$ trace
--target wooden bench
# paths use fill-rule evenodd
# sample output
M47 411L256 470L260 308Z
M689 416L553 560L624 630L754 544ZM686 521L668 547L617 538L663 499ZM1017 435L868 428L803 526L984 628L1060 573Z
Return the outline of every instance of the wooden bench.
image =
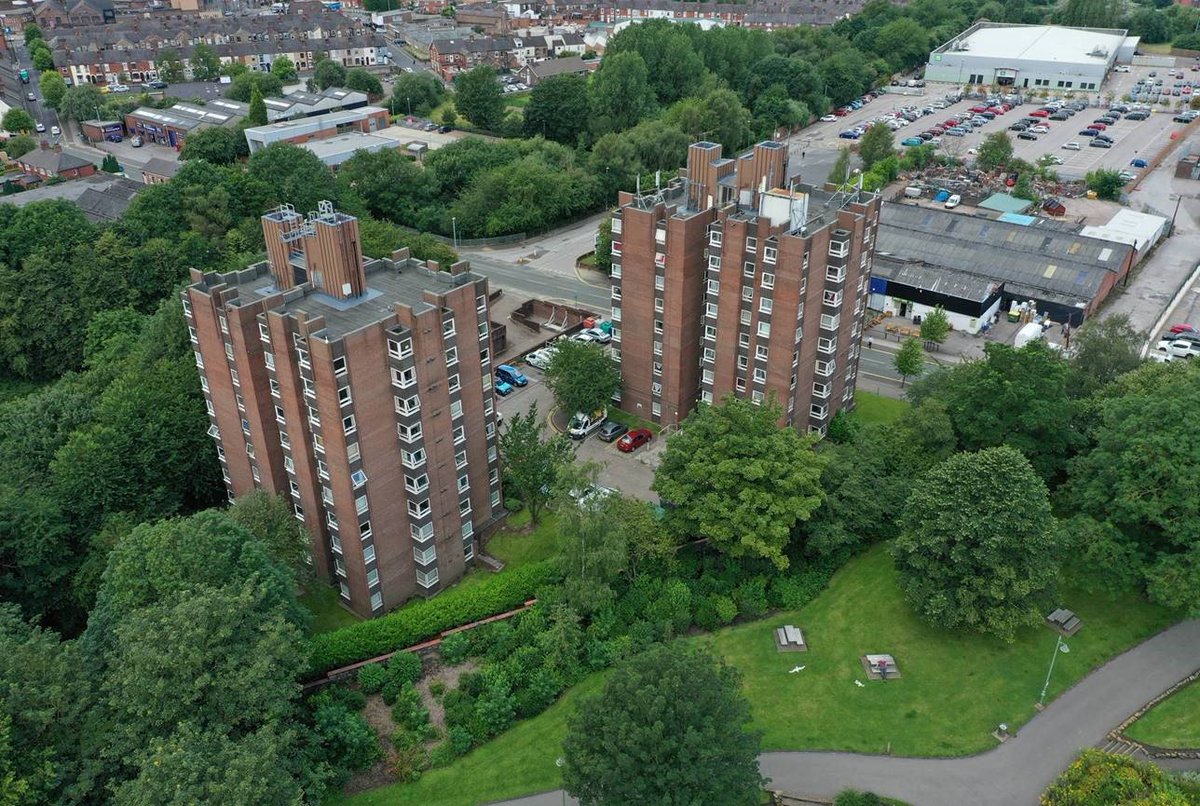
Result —
M1066 609L1060 608L1054 611L1046 617L1047 624L1064 636L1070 637L1077 633L1082 627L1081 619L1072 612Z
M803 632L798 628L792 625L785 625L775 630L775 640L778 651L807 651L807 646L805 642Z

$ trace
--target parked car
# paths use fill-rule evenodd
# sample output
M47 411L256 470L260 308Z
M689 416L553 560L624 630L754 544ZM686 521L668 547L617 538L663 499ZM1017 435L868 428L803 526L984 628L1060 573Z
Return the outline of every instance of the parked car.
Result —
M1178 323L1169 328L1169 333L1174 335L1182 333L1196 332L1196 328L1192 325L1187 323Z
M499 379L497 379L494 386L495 392L502 397L508 395L513 391L514 387L506 381Z
M1107 149L1112 147L1113 143L1107 140L1097 139L1090 140L1089 146L1094 147Z
M1131 68L1127 65L1118 65L1113 68L1114 72L1125 73L1129 73Z
M131 146L135 148L139 148L143 146L143 141L142 137L138 136L134 136L131 140Z
M1063 144L1061 147L1064 150L1070 150L1077 151L1081 150L1081 144L1075 141L1071 141Z
M834 122L839 118L833 114L828 114L819 119L823 122Z
M901 143L902 146L910 147L923 145L925 141L920 137L910 137L905 139Z
M584 412L575 412L568 425L568 433L572 439L583 439L600 428L607 417L607 410L603 408L589 414Z
M634 451L639 447L648 443L653 439L653 434L647 429L643 428L639 428L628 432L618 440L617 445L618 450L625 453L630 453Z
M961 196L958 194L953 194L945 201L944 206L947 209L951 209L957 207L961 202Z
M528 379L512 365L502 364L496 367L496 375L499 380L512 384L518 387L525 387L528 383Z
M122 135L114 133L106 135L105 140L114 143L119 143L123 141Z
M545 347L532 352L525 357L525 362L531 366L544 371L549 365L555 351L552 347Z
M1030 131L1024 131L1017 134L1017 139L1024 140L1030 140L1034 141L1038 140L1038 135Z
M36 101L36 95L31 91L26 93L26 99L31 102Z
M46 131L46 127L42 122L38 121L35 125L35 132L42 133Z
M1158 342L1157 349L1166 353L1176 358L1181 358L1190 359L1200 354L1200 342L1195 342L1182 339L1169 340L1168 338Z
M1089 128L1099 131L1103 131L1107 128L1107 124L1103 122L1097 121L1093 121L1093 123L1089 125Z
M606 420L601 427L597 437L605 442L612 442L623 435L628 431L628 427L621 423L611 420Z
M1137 168L1144 168L1148 167L1148 163L1145 159L1139 158L1134 158L1130 163L1131 166Z
M147 83L146 86L152 89L160 90L167 89L169 85L167 82L160 80L155 80Z
M611 342L612 337L610 332L600 327L586 328L583 332L589 334L596 343L605 344Z
M50 127L50 132L53 136L57 136L61 135L61 131L60 126L54 125Z
M112 84L109 84L109 90L114 93L122 93L129 92L130 88L126 85L116 83Z
M1032 132L1036 134L1044 134L1049 132L1050 130L1049 126L1044 124L1029 127L1028 131Z
M1079 135L1085 137L1094 138L1098 133L1099 135L1099 130L1093 128L1090 128L1079 131Z

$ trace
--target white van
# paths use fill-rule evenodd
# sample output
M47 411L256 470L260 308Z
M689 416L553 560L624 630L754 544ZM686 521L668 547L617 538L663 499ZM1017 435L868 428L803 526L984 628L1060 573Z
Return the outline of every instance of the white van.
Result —
M607 408L601 408L589 414L582 412L576 412L569 423L568 432L572 439L582 440L595 431L600 428L607 416Z

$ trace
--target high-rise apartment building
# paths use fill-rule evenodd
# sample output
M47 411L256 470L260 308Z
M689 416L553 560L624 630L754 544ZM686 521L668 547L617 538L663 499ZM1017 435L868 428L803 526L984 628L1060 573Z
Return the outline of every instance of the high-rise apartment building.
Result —
M713 403L730 394L760 402L773 397L784 409L784 422L800 430L824 432L836 411L852 407L880 202L877 194L812 187L788 182L786 146L768 140L738 159L723 158L719 144L700 142L690 146L686 176L650 194L623 194L613 220L612 317L618 328L612 343L620 358L623 383L620 405L630 412L665 425L683 420L698 401Z
M415 595L429 595L460 578L476 553L476 539L502 512L490 353L487 280L460 262L447 269L413 260L404 249L383 260L363 260L356 218L335 211L328 202L306 217L285 206L262 216L268 260L228 274L194 272L182 299L230 499L258 488L287 497L310 533L315 572L339 585L343 601L362 616L376 615Z

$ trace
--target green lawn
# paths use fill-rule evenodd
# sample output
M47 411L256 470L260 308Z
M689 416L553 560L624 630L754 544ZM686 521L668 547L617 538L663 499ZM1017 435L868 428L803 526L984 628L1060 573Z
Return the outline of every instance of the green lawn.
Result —
M504 101L508 109L522 110L528 105L531 95L530 91L522 93L509 93L504 96Z
M805 608L697 638L741 669L757 725L764 730L764 749L823 749L880 752L889 746L897 755L963 755L995 746L989 732L1002 721L1017 727L1032 717L1056 637L1044 626L1025 630L1013 644L938 630L921 624L903 604L890 559L883 547L876 547L847 564L834 578L828 590ZM451 766L426 773L417 784L386 787L341 802L357 804L463 806L553 789L559 780L552 765L575 699L602 686L603 672L586 679L552 709L521 724ZM1109 600L1066 588L1059 599L1081 616L1086 627L1069 641L1071 653L1059 655L1047 702L1107 659L1171 624L1175 615L1128 595ZM855 679L865 680L857 657L866 652L893 653L901 667L902 679L856 687ZM807 653L777 653L770 631L788 622L804 629L811 648ZM787 671L798 664L807 667L793 676Z
M1200 748L1200 680L1190 684L1153 708L1145 715L1133 723L1126 732L1131 738L1161 747L1185 749Z
M327 632L359 622L361 618L339 604L338 589L314 581L299 599L299 603L312 612L315 617L309 629L310 634L317 634Z
M553 511L543 510L540 524L531 532L523 532L529 521L529 510L526 508L509 517L505 528L491 537L483 548L488 554L504 562L507 570L548 559L555 555L562 536L557 527L557 516Z
M647 428L657 436L661 430L658 425L648 421L643 420L635 415L620 409L613 406L608 409L608 419L624 424L631 430L637 428Z
M854 411L859 420L864 423L880 423L885 424L897 420L909 407L909 402L902 400L896 399L869 392L858 390L855 394L856 407Z

